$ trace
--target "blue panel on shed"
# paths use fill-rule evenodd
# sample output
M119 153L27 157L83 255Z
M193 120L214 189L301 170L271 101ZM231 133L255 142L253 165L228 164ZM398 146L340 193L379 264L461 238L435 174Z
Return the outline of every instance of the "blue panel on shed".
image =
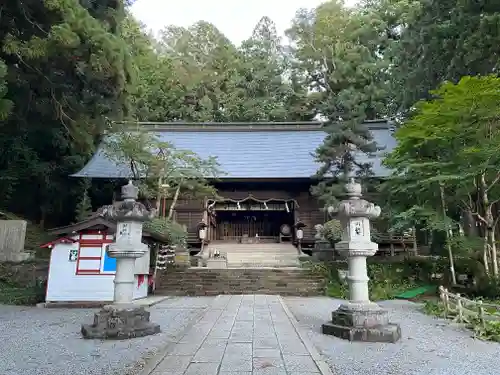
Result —
M104 252L103 267L103 272L116 272L116 258L113 258L108 255L107 251Z

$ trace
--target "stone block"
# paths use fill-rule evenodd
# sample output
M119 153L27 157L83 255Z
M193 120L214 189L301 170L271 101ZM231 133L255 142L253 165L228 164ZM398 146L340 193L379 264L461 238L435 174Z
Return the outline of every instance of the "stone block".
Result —
M398 324L389 323L387 311L380 308L375 304L371 303L363 309L362 306L350 309L346 306L342 306L337 310L332 313L332 320L322 325L322 333L351 341L378 342L396 343L401 337L401 330Z
M0 220L0 262L21 262L27 260L31 257L31 253L24 252L25 238L26 236L27 222L23 220Z
M84 324L81 328L81 333L84 339L113 339L120 340L146 336L155 334L160 332L160 326L150 322L150 313L143 308L145 307L108 305L94 315L94 320L93 324Z
M387 311L380 309L372 309L364 311L352 310L345 309L341 306L338 310L332 312L332 323L336 325L350 327L370 327L375 326L386 325L389 323Z
M175 264L179 266L190 266L191 263L190 256L189 252L186 250L176 250L174 258Z
M247 357L226 355L228 354L226 353L220 365L220 372L227 372L248 371L252 371L253 364L251 356Z
M217 375L218 373L218 369L219 363L215 363L211 362L209 363L191 363L184 374L187 375ZM166 375L170 373L164 373L163 372L162 375Z
M401 338L401 330L399 325L397 324L390 323L384 326L362 327L349 327L336 325L331 322L329 322L322 325L322 333L325 334L330 335L351 341L372 342L395 343Z

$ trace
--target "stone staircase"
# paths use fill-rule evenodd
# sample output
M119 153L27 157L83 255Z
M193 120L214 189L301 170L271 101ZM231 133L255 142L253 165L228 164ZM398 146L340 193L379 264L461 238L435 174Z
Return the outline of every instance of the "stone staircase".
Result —
M208 253L212 251L218 250L221 254L225 253L227 256L227 264L228 268L243 268L266 267L296 267L300 266L298 249L290 243L258 243L250 244L224 243L220 243L211 243L206 250Z
M171 267L158 271L156 295L186 296L210 296L222 294L275 294L285 296L313 296L324 295L325 280L320 276L313 274L309 269L295 268L239 268L223 269L193 268L180 268Z

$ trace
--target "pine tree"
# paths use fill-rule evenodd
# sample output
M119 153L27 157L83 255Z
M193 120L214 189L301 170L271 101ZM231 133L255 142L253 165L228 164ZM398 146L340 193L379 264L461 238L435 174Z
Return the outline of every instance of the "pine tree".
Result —
M319 146L315 153L316 161L322 164L317 173L317 177L320 181L317 185L312 187L312 193L327 205L336 203L337 199L343 195L343 187L349 178L356 177L364 179L373 175L371 163L363 161L368 155L372 155L378 148L367 126L361 121L357 119L347 121L331 122L325 129L327 133L323 144Z
M310 191L327 205L334 204L342 194L339 184L343 185L347 179L355 176L364 177L371 175L371 163L367 162L367 156L371 156L377 150L377 146L365 124L365 119L374 119L385 109L387 72L386 62L379 55L379 46L383 44L381 40L383 25L366 12L345 7L341 0L328 2L312 11L299 11L288 34L293 41L297 70L301 72L307 72L307 83L313 92L310 96L318 115L327 120L325 141L315 152L316 161L321 165L316 176L320 182Z

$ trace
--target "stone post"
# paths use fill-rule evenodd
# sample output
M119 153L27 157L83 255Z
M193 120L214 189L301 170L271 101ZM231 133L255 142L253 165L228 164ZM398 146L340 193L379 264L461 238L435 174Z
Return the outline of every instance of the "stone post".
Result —
M401 336L401 330L398 324L388 323L388 314L375 303L369 300L368 276L366 258L375 254L379 246L371 241L370 230L370 219L378 217L381 211L379 207L361 198L362 194L361 185L352 179L345 185L347 198L340 203L337 212L338 217L342 224L343 230L342 240L335 245L337 251L348 258L348 274L347 279L349 287L349 301L341 305L337 310L332 312L332 320L322 325L322 333L353 341L382 342L397 342Z
M116 258L116 272L114 282L114 297L113 304L106 306L94 316L94 321L92 325L83 324L81 331L84 338L105 339L124 339L145 336L160 332L160 326L150 322L150 313L143 308L132 304L135 281L135 260L143 256L148 250L147 245L142 243L142 231L143 223L153 218L155 211L149 211L142 203L135 201L138 197L138 188L130 182L122 188L122 201L115 205L105 206L99 212L109 220L117 223L115 242L109 245L108 252L110 257Z

